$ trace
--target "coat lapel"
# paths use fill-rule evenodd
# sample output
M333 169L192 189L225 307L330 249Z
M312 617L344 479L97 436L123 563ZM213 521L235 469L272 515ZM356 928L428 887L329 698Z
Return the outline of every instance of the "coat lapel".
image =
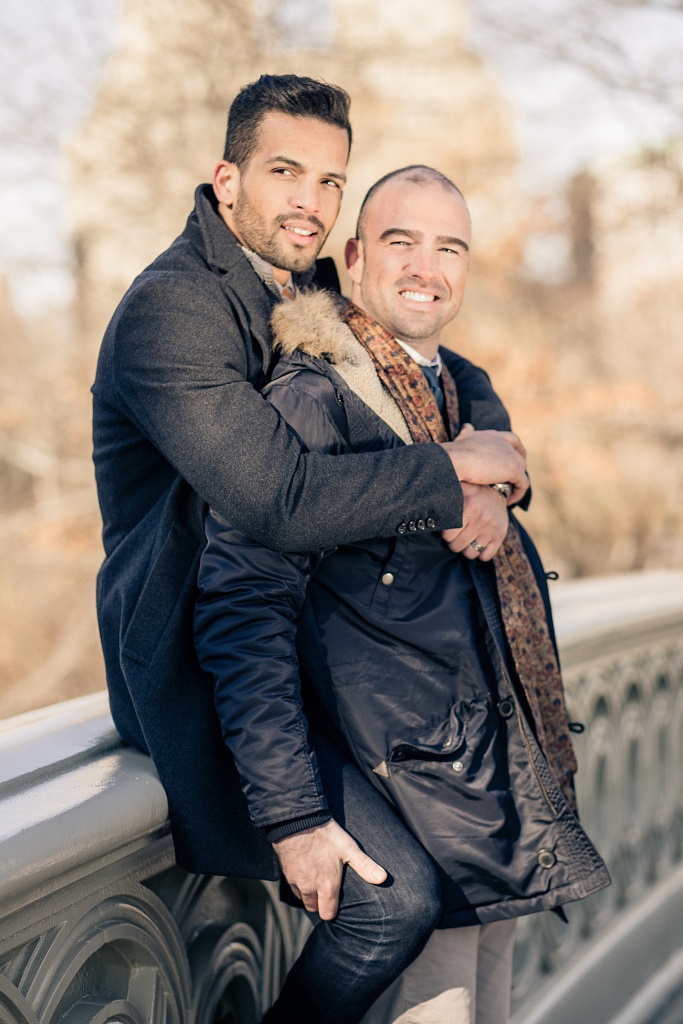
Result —
M195 217L191 216L184 233L202 253L212 270L222 278L223 288L243 325L243 329L251 335L255 349L260 355L263 367L267 368L270 362L272 351L269 319L275 299L253 269L236 239L218 213L210 185L200 185L195 194Z

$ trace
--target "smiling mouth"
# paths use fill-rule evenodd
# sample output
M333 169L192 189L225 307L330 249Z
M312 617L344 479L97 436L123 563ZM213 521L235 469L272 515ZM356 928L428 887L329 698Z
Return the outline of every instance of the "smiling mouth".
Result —
M282 225L283 229L289 232L304 238L312 237L317 234L317 231L313 229L309 229L301 227L290 226L285 224L286 225Z
M313 216L302 218L290 215L281 217L279 224L280 229L286 233L293 245L306 246L316 243L318 237L325 236L325 226Z
M437 301L438 297L433 293L426 293L408 290L402 290L399 294L405 299L410 301L428 304Z

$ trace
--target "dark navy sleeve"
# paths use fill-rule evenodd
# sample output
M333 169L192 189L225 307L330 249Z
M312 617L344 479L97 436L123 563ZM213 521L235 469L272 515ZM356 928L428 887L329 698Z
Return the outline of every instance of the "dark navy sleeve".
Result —
M286 822L286 834L330 818L314 755L308 741L308 728L302 706L295 641L296 625L310 576L320 558L320 553L279 553L259 544L212 511L206 518L207 543L201 560L195 616L195 641L200 662L214 679L216 705L225 742L233 753L254 824L269 830ZM324 404L302 388L291 385L272 387L269 397L285 416L306 448L340 455L347 447L336 408L329 416ZM335 401L333 388L322 387L330 401Z
M339 463L314 449L304 453L283 421L250 382L259 384L250 355L255 345L240 298L226 287L218 297L216 281L171 274L149 274L120 307L107 349L116 401L141 435L191 486L203 501L263 543L284 550L340 544L370 536L392 536L407 507L417 518L428 501L440 528L461 525L462 490L447 453L433 443L419 451L410 446L389 451L356 453ZM97 461L106 469L110 445L118 441L98 416L96 432ZM103 383L97 383L98 408L104 402ZM105 470L100 473L100 487L108 487Z

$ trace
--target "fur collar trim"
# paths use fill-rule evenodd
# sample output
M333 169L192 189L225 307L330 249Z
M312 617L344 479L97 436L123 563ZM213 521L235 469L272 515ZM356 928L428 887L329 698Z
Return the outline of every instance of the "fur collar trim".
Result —
M271 321L275 349L289 356L298 350L313 358L324 359L335 366L335 370L353 392L374 412L389 425L406 444L413 443L408 427L397 405L378 377L371 357L339 316L343 298L323 289L298 292L295 299L278 303L272 312Z
M278 303L273 310L271 321L274 348L286 354L291 354L298 350L314 358L325 358L333 364L347 363L358 365L358 343L347 326L339 317L341 298L326 290L299 291L294 299Z

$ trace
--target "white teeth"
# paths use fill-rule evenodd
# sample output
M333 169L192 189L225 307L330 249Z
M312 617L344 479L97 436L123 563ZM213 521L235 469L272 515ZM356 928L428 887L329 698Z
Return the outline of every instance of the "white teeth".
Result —
M436 297L435 295L429 295L422 293L410 291L401 291L402 296L411 301L423 302L427 303L435 301Z
M288 231L307 237L311 236L315 233L313 231L291 226L285 226Z

